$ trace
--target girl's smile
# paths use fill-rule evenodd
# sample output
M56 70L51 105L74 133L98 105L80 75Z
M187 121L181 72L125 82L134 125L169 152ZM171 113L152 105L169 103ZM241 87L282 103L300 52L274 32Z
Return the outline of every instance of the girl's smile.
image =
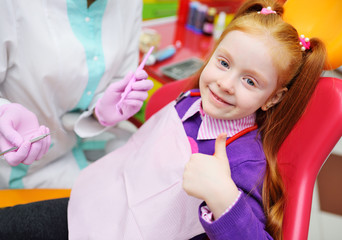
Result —
M218 102L218 104L224 105L233 106L232 104L227 101L224 100L213 92L210 88L209 86L208 88L210 92L210 95L214 102Z

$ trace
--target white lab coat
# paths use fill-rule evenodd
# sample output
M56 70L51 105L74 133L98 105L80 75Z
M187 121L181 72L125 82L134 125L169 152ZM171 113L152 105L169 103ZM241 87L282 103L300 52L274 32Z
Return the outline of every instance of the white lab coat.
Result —
M40 160L29 166L21 164L17 167L11 168L4 159L0 160L0 188L48 188L70 188L79 172L87 163L77 160L76 155L73 151L77 141L75 131L82 137L97 135L105 130L91 115L96 101L110 83L122 79L130 71L134 71L138 62L138 45L141 22L142 0L97 0L87 9L87 0L0 0L0 105L8 102L19 103L37 115L40 124L50 127L52 144L47 154ZM83 104L84 111L82 115L71 115L76 121L76 125L70 123L70 111Z

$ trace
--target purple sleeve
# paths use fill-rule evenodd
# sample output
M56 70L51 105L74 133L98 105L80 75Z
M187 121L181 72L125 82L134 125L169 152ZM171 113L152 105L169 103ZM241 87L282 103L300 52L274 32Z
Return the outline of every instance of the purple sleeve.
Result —
M201 216L201 207L206 206L203 202L199 208L199 214L201 223L206 233L211 240L224 240L228 239L232 240L251 239L255 240L268 239L274 239L266 232L264 223L256 216L249 205L248 200L249 196L244 193L242 193L241 197L231 209L214 222L210 223L204 220Z
M266 160L260 145L252 141L246 136L235 141L237 146L228 152L228 158L230 163L232 178L239 190L242 192L240 197L233 207L226 213L213 222L209 223L200 217L201 223L208 236L211 240L223 240L227 239L232 240L249 239L258 240L273 239L265 229L266 217L264 213L262 199L262 186L266 164ZM199 212L201 208L205 203L204 203L199 208Z

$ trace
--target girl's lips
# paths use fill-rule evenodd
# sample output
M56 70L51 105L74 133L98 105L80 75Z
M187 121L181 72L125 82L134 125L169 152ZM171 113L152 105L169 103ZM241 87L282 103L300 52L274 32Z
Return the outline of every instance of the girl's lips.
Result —
M209 89L210 92L212 97L217 101L223 103L224 104L231 105L233 105L227 102L222 99Z

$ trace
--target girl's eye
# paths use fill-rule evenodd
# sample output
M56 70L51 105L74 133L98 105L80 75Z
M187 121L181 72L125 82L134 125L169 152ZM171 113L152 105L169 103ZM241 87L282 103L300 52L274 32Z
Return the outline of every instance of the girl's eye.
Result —
M228 68L229 68L229 64L225 61L224 60L220 60L220 63L223 67Z
M251 86L255 86L255 84L251 79L247 78L246 80L247 84Z

